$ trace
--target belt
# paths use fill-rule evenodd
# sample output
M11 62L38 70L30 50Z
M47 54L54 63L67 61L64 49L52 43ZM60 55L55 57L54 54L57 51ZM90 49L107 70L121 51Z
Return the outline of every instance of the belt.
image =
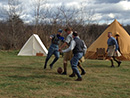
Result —
M107 45L110 46L115 46L113 45Z

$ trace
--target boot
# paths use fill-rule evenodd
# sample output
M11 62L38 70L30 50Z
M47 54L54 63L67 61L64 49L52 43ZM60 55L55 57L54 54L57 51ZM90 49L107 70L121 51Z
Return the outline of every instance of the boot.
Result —
M45 70L47 65L45 63L44 68Z
M53 65L51 63L50 65L50 69L52 69Z
M114 68L116 66L112 65L110 66Z
M114 67L112 58L110 61L111 61L111 67Z
M46 69L48 60L50 59L46 58L45 65L44 64L44 69Z
M87 73L83 70L82 69L81 75L85 75Z
M74 81L82 81L82 78L78 78Z
M70 77L75 77L75 73L74 72L70 75L68 76Z
M63 75L67 75L67 72L65 71L61 74Z
M118 67L120 67L120 64L123 62L119 61L118 63Z
M115 60L118 64L118 67L120 67L120 65L122 62L118 60L114 57L113 56L114 62Z

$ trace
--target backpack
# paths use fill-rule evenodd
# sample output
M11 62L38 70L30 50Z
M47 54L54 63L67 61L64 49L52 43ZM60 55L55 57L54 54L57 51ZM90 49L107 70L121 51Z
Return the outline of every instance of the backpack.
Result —
M83 46L83 56L85 56L87 49L87 47L84 41L85 40L82 40Z

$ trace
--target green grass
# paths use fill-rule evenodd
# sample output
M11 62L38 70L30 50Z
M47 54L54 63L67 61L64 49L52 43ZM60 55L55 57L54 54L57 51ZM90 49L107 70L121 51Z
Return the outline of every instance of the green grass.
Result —
M57 61L52 70L51 71L47 65L47 70L43 70L43 66L45 61L45 57L27 57L17 56L18 51L0 51L0 98L14 98L12 97L19 98L130 98L130 61L125 61L124 60L120 67L110 68L110 62L108 61L94 60L87 60L83 63L82 64L86 71L86 75L83 76L83 81L79 82L74 81L77 77L71 78L70 79L69 74L71 74L71 68L69 63L68 68L68 75L64 76L60 75L56 72L58 67L62 66L63 58L61 58ZM54 57L52 57L48 63L49 66L50 63ZM117 66L116 62L115 65Z

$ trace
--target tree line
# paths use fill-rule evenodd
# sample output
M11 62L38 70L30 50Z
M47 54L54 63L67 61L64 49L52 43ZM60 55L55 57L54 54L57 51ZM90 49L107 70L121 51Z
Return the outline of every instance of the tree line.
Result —
M80 38L84 40L87 46L90 46L101 34L108 26L107 24L99 25L97 21L93 21L94 13L94 11L92 10L86 11L84 4L85 3L81 3L82 7L80 9L76 9L75 7L68 8L67 9L65 5L61 5L60 7L56 7L55 9L46 6L46 0L32 0L32 7L34 15L34 19L32 23L30 24L24 23L20 16L22 15L23 11L22 6L20 6L21 2L18 0L8 0L8 11L7 9L3 7L0 9L1 15L2 16L7 17L6 20L1 20L0 23L0 49L5 50L13 50L11 49L19 50L25 43L31 35L35 33L38 34L45 46L48 48L50 44L49 36L52 34L57 33L57 30L60 29L64 29L68 26L69 26L74 30L76 30L79 34ZM124 26L125 30L130 33L130 25L126 25L128 26ZM66 34L67 33L63 33L64 38Z

